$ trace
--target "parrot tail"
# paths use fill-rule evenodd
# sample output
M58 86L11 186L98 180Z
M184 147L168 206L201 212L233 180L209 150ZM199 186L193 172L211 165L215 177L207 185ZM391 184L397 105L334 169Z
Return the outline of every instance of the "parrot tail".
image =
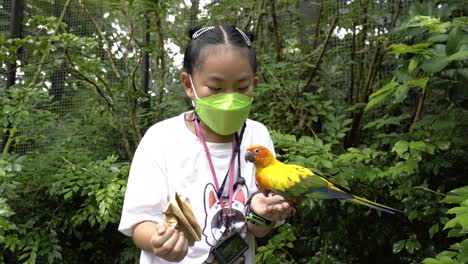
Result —
M380 204L376 203L361 197L347 193L335 187L334 189L323 187L318 188L314 188L310 189L302 194L301 196L316 199L342 199L357 204L366 206L382 211L393 214L398 213L403 213L405 212Z
M375 202L373 202L364 198L358 196L352 195L352 197L347 199L349 201L358 204L366 206L382 211L393 214L397 213L404 213L404 212Z

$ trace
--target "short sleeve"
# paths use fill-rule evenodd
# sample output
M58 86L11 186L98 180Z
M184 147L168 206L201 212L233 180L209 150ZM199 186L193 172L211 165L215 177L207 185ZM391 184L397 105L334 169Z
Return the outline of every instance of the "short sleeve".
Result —
M119 231L128 236L132 236L135 225L143 221L147 221L162 222L162 213L169 200L166 172L163 152L164 147L160 141L155 127L151 127L140 142L133 159L131 166L119 227Z
M266 140L265 147L267 147L272 153L274 157L276 157L276 153L274 148L274 144L273 143L270 135L267 129L268 128L264 128L266 129L266 133L265 140Z

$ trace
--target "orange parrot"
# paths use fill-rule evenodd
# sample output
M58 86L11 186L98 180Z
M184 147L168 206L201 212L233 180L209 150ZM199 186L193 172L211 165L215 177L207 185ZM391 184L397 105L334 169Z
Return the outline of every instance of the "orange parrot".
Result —
M272 153L265 147L259 145L255 145L248 148L245 155L246 161L253 162L256 168L256 179L260 190L268 190L280 194L288 200L295 200L307 197L315 199L343 199L347 201L366 206L389 213L402 212L396 209L376 203L361 197L345 192L326 179L320 174L304 167L290 164L285 164L275 159Z

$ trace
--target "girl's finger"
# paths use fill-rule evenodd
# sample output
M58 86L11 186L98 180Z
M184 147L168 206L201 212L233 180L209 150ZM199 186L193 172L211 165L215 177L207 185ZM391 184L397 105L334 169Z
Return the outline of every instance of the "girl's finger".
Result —
M172 235L160 248L159 252L163 255L169 255L172 251L174 247L174 246L178 240L179 236L178 232L175 230L173 230Z
M173 227L160 226L156 231L157 232L157 236L152 238L151 241L152 245L154 248L158 248L162 247L167 240L172 236L172 234L174 231Z
M179 233L178 240L173 249L172 252L174 254L174 258L179 261L183 259L185 256L187 252L187 248L185 248L185 245L187 240L183 232L181 230Z

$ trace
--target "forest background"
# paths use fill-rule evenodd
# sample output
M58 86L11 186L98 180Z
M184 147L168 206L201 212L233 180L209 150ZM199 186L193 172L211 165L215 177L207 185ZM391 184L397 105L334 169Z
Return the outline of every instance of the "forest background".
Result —
M337 201L308 200L298 208L296 216L266 239L259 241L255 263L468 263L467 117L468 99L468 28L467 7L462 1L280 0L225 1L153 0L126 1L108 0L1 0L0 5L0 109L0 263L137 263L139 254L130 239L116 232L132 155L146 129L156 122L192 108L178 80L183 49L188 40L187 31L191 25L235 24L254 33L259 63L259 79L251 117L266 124L270 130L280 160L318 169L330 175L330 180L359 195L404 211L403 215L391 215Z

